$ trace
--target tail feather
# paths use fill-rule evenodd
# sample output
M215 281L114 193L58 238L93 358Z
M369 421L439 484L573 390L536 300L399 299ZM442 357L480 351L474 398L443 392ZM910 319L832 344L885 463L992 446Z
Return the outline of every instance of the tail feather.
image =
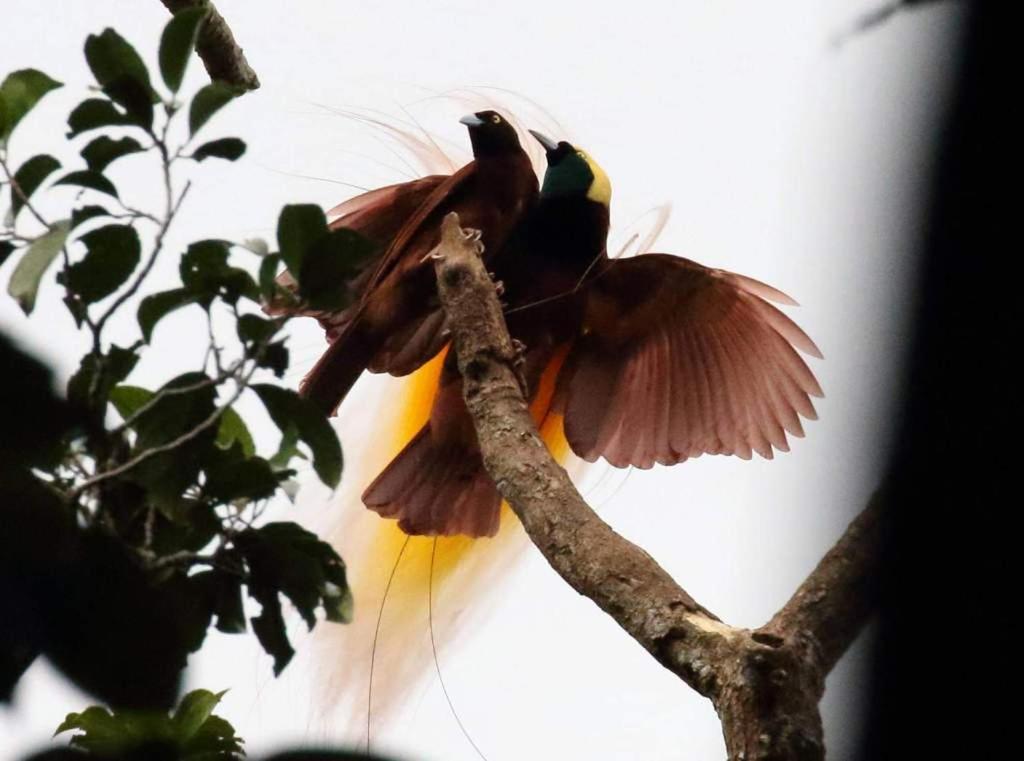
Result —
M347 324L342 332L337 336L300 384L300 394L314 403L324 414L333 415L356 381L370 363L379 346L360 320L356 320Z
M363 503L385 518L397 518L400 530L413 535L450 536L460 534L476 537L493 535L498 531L501 499L495 486L483 468L479 452L459 442L437 442L432 439L428 423L363 493Z

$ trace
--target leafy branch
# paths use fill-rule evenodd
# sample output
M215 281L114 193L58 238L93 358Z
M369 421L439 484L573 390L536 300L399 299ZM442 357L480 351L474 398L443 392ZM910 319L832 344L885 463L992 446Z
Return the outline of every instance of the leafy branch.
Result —
M8 669L0 656L0 695L7 694L34 656L45 654L81 687L120 708L167 707L173 702L187 655L201 646L210 625L230 634L252 629L280 672L294 655L286 634L284 600L312 627L320 620L347 622L353 613L344 564L331 547L294 523L261 520L270 502L287 498L297 459L309 459L319 480L334 488L342 472L341 446L328 422L294 391L277 385L290 363L285 331L289 318L266 316L262 304L301 301L329 308L342 308L352 297L344 280L324 275L360 267L369 244L349 231L330 231L319 207L285 206L278 221L277 251L221 238L194 241L178 254L180 285L155 291L150 283L157 261L171 254L171 228L187 211L185 200L199 190L196 178L182 175L206 159L239 160L246 146L238 137L203 138L212 117L234 99L236 90L216 81L186 98L180 91L189 59L213 11L202 3L174 14L160 37L158 82L131 44L111 28L87 38L83 51L98 88L70 111L67 134L86 166L66 168L50 153L15 163L10 141L20 123L59 82L34 69L15 70L0 83L0 167L10 209L0 226L0 261L14 260L7 290L30 318L51 278L63 288L63 303L71 318L64 326L88 335L90 346L68 384L44 444L25 454L17 472L3 479L5 531L22 540L0 556L16 598L37 601L16 616L17 668ZM185 308L204 312L208 345L201 364L151 389L133 383L132 373L145 353L167 339L164 319ZM163 195L161 213L141 210L106 172L114 162L139 162L157 155ZM237 406L245 396L259 400L281 437L275 451L261 452ZM110 324L127 323L133 306L140 337L126 347L106 340ZM299 274L294 288L282 288L275 279L285 261ZM234 331L214 330L213 312L229 314Z

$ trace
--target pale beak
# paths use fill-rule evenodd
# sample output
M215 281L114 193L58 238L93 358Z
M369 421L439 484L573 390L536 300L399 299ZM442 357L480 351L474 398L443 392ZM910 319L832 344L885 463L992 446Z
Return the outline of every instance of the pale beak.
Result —
M558 147L558 143L545 135L535 130L529 129L530 134L543 146L546 151L555 151Z
M486 122L474 114L469 114L459 119L460 123L470 128L479 127L484 125Z

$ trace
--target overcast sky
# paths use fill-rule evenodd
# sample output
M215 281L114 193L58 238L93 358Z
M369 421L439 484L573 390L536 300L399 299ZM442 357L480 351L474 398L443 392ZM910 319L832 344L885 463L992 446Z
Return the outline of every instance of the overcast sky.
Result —
M543 131L572 137L603 165L613 182L612 218L619 237L651 207L670 202L673 212L656 248L757 278L779 287L802 303L790 313L820 346L827 358L812 365L826 392L805 438L771 462L707 457L674 467L627 473L598 466L584 474L585 494L614 528L649 551L698 600L732 625L758 626L780 607L867 500L887 452L893 383L903 355L919 188L927 170L930 127L945 105L945 76L955 61L956 4L904 15L837 50L828 41L874 0L799 0L771 3L633 1L620 4L521 2L324 2L266 3L218 1L264 85L219 116L210 134L238 134L249 143L249 155L236 166L203 166L171 245L202 237L272 237L277 211L286 202L315 202L329 208L355 191L331 180L371 187L405 179L410 169L369 128L335 113L346 108L416 119L466 149L458 104L436 96L471 86L496 96L509 89L539 104L557 123L530 112ZM463 723L491 761L516 758L612 759L724 758L720 728L711 706L657 664L593 605L568 589L530 547L490 590L488 609L443 649L445 679ZM156 0L33 1L4 3L0 73L33 65L66 83L19 130L10 148L15 162L54 145L66 115L90 81L80 50L86 35L113 24L152 61L166 12ZM314 677L345 661L309 647L278 682L253 638L213 635L188 676L191 685L231 690L218 711L237 726L252 753L300 742L362 740L343 733L344 717L316 719ZM476 759L446 707L435 678L412 690L408 707L375 726L375 745L413 759ZM7 761L46 740L67 711L84 708L89 699L65 686L45 663L36 663L18 688L15 707L0 711L0 761ZM74 369L80 345L52 287L28 321L8 298L0 299L0 327L54 365L62 380ZM830 759L847 759L852 752L867 649L863 637L829 678L824 706ZM132 376L144 385L167 377L196 356L201 323L183 314L165 327L165 343ZM310 486L299 514L319 527L338 517L343 499ZM158 200L147 168L127 163L113 173L142 205ZM314 326L299 326L292 341L298 369L307 369L323 346ZM343 417L338 429L349 456L360 448L359 421ZM390 388L372 381L356 389L363 410ZM155 288L173 287L176 267L170 257L156 272ZM192 65L185 90L202 85L204 71ZM130 338L135 328L130 315L116 330Z

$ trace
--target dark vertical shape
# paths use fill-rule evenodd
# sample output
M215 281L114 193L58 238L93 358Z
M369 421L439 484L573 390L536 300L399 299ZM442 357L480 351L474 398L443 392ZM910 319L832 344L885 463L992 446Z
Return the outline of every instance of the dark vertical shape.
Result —
M1007 203L1020 203L1019 174L1009 159L1023 135L1006 133L1020 123L1008 115L1019 107L1020 86L1010 82L1009 52L1019 49L1019 29L1006 18L1013 3L975 2L968 4L961 62L951 107L938 132L916 310L916 331L905 389L904 409L888 482L895 526L886 553L887 570L882 592L881 635L862 758L1009 758L1009 736L1017 731L1019 690L1011 674L1018 671L1009 620L1020 599L1019 585L1009 573L1021 551L1019 533L1013 528L1021 503L1015 449L1009 438L1020 412L1021 374L1010 368L1024 340L1020 332L1019 295L1009 293L1022 246L1016 218L1005 213Z

